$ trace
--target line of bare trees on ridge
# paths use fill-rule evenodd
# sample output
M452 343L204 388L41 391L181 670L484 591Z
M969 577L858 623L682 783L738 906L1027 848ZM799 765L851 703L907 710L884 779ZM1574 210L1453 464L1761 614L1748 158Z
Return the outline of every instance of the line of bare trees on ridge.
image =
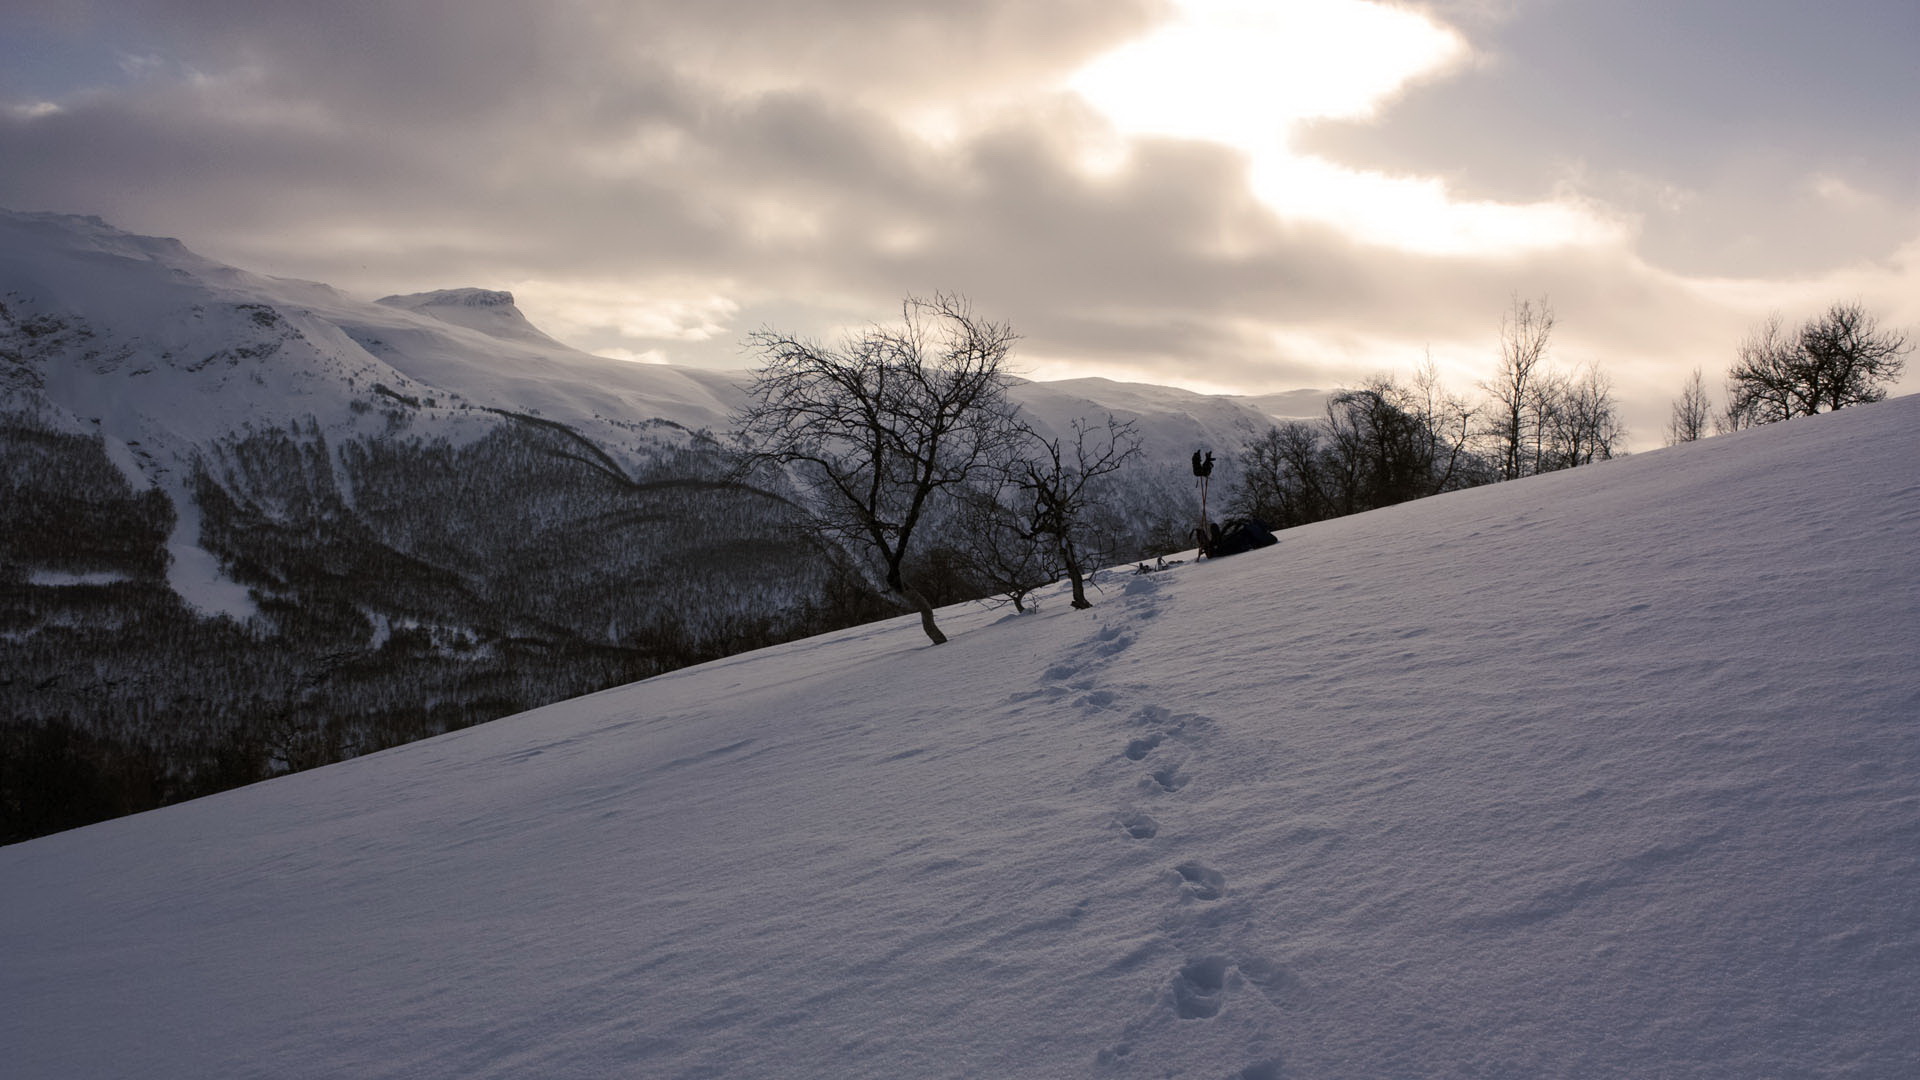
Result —
M869 327L832 346L766 328L747 339L759 362L745 405L733 419L738 451L735 475L793 484L819 530L853 551L867 553L883 588L917 610L929 640L944 643L930 599L912 576L930 526L964 563L972 579L1021 606L1032 590L1065 577L1076 608L1089 606L1085 578L1111 554L1097 511L1111 479L1140 454L1140 441L1130 422L1079 422L1063 435L1047 437L1026 423L1008 397L1007 358L1017 337L1008 325L979 318L961 296L906 299L899 325ZM1478 404L1443 390L1430 361L1406 384L1384 376L1335 394L1320 421L1276 423L1245 442L1228 510L1282 529L1460 488L1586 464L1618 454L1626 436L1608 378L1592 365L1568 375L1548 363L1554 316L1548 302L1517 299L1503 321L1499 367Z
M748 338L760 364L735 422L736 475L791 485L819 531L853 552L866 552L883 588L917 610L930 641L946 641L919 580L929 546L960 562L973 588L1009 598L1019 609L1037 588L1066 577L1075 608L1087 607L1086 578L1111 556L1111 480L1141 452L1131 423L1077 421L1065 435L1046 436L1025 422L1008 396L1007 359L1017 336L1008 325L977 317L962 296L906 299L898 326L873 326L831 346L768 329ZM1609 377L1592 362L1565 371L1550 362L1555 315L1547 301L1516 297L1502 320L1497 366L1475 401L1442 388L1431 358L1407 380L1381 375L1334 394L1320 419L1281 422L1249 434L1235 462L1227 510L1279 530L1464 488L1586 465L1621 454L1627 434ZM1723 411L1713 415L1697 369L1668 429L1672 441L1878 400L1902 368L1907 338L1881 329L1857 304L1837 304L1790 335L1776 316L1740 345Z
M1550 356L1555 317L1549 301L1515 298L1502 323L1498 364L1477 402L1445 390L1430 359L1406 381L1380 375L1332 396L1321 419L1276 424L1250 438L1243 447L1229 511L1259 518L1273 528L1286 528L1396 504L1442 492L1574 467L1621 454L1627 433L1608 376L1592 363L1568 372L1552 367Z
M1900 378L1913 345L1906 333L1882 327L1860 302L1836 302L1790 332L1777 312L1751 331L1741 343L1725 378L1724 403L1716 410L1700 369L1695 367L1672 406L1666 434L1669 446L1760 425L1884 400L1888 385Z

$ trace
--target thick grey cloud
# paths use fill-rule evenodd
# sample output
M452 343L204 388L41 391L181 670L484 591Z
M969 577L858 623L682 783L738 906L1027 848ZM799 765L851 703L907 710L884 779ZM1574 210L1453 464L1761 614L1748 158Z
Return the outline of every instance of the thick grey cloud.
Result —
M1461 196L1528 202L1575 190L1642 224L1637 246L1572 246L1484 256L1418 254L1354 240L1327 225L1279 216L1250 193L1242 154L1208 142L1145 138L1099 170L1085 156L1115 139L1103 118L1058 87L1072 70L1166 17L1165 3L1101 0L804 0L332 3L189 0L9 3L0 47L0 206L94 213L255 269L321 279L370 295L461 285L515 287L546 304L574 344L737 366L739 336L761 322L816 333L891 314L903 293L955 289L1023 331L1030 357L1128 376L1265 390L1356 380L1386 365L1411 367L1428 347L1463 370L1490 349L1510 296L1550 294L1561 313L1566 358L1607 363L1649 438L1687 367L1717 369L1754 313L1795 289L1763 280L1743 291L1685 275L1804 277L1910 248L1895 274L1915 275L1915 146L1885 102L1913 106L1911 70L1881 71L1908 6L1847 5L1816 17L1870 36L1867 89L1815 87L1802 97L1755 73L1763 62L1822 56L1843 32L1741 27L1712 44L1648 1L1602 6L1547 0L1444 0L1426 6L1470 37L1481 62L1411 89L1376 123L1318 127L1303 142L1349 163L1446 178ZM1739 4L1739 11L1783 18L1797 8Z

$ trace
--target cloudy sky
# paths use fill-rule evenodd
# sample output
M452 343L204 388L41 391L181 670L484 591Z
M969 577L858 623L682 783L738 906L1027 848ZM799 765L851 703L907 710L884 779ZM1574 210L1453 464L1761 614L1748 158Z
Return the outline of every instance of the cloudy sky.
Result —
M1796 320L1835 300L1860 300L1889 324L1920 327L1920 4L1896 0L394 0L0 0L0 207L90 213L262 272L323 280L364 296L468 285L512 289L531 319L563 340L610 356L737 368L742 335L763 325L814 333L891 317L904 294L954 290L1024 334L1018 363L1036 378L1094 374L1241 393L1339 385L1434 359L1459 390L1490 374L1502 315L1514 296L1547 297L1557 314L1556 364L1596 363L1613 378L1639 447L1657 446L1669 403L1696 364L1716 383L1740 337L1772 309Z

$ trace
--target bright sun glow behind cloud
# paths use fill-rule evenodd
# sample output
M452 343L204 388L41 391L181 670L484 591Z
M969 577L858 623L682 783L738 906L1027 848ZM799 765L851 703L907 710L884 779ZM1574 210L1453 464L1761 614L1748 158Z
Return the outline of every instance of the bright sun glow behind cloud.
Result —
M1124 132L1210 139L1250 148L1284 139L1287 127L1304 119L1366 116L1410 79L1446 68L1464 57L1467 47L1458 35L1413 13L1357 0L1178 0L1178 17L1152 34L1107 54L1076 74L1069 85L1103 111Z
M1524 205L1454 201L1438 179L1390 176L1350 169L1292 151L1289 140L1295 126L1311 120L1366 118L1413 81L1443 73L1469 59L1469 47L1457 33L1413 11L1360 0L1177 0L1177 17L1150 35L1108 53L1076 73L1067 84L1124 135L1191 138L1228 144L1248 155L1252 189L1267 205L1284 217L1325 222L1365 242L1436 254L1490 254L1554 246L1605 242L1617 236L1618 226L1573 203L1543 202Z

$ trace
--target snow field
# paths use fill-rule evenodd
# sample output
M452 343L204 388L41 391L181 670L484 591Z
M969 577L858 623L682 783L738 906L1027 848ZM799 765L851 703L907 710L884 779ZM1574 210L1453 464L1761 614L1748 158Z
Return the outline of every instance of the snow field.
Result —
M1920 397L1906 399L1284 532L1278 547L1141 577L1111 576L1089 612L1050 597L1033 616L963 607L941 614L952 642L930 648L911 617L747 654L236 792L0 849L0 1036L15 1076L1189 1077L1906 1077L1920 1067L1920 819Z

